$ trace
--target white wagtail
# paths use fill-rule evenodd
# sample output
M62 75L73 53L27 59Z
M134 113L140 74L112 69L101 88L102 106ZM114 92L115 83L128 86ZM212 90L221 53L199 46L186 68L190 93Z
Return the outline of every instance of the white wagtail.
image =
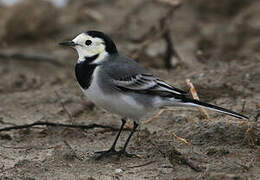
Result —
M98 157L99 159L105 155L109 155L116 154L120 155L133 156L125 151L130 139L137 127L140 119L153 110L166 106L181 106L185 105L202 107L220 112L242 119L248 119L248 117L232 111L213 105L193 99L188 98L185 92L172 86L161 80L149 72L133 60L119 53L113 41L104 33L97 31L87 31L89 32L79 34L78 36L71 41L61 42L60 45L68 46L76 49L79 57L75 69L75 74L80 87L86 96L98 106L123 117L121 127L110 149L106 151L96 152L101 154ZM116 151L115 148L117 141L126 122L126 118L134 119L134 126L123 147L120 151Z

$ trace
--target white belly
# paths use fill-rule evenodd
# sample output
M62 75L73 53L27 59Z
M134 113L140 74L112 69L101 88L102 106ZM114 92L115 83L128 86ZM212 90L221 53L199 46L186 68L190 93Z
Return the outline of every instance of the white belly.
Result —
M97 82L96 73L98 73L98 69L96 69L94 73L94 77L90 86L87 90L83 90L84 94L93 102L99 107L103 108L111 112L122 116L123 117L127 117L136 120L138 120L146 114L146 112L145 107L144 107L136 102L135 99L130 96L121 94L120 93L116 94L112 94L105 95L101 88L99 86Z

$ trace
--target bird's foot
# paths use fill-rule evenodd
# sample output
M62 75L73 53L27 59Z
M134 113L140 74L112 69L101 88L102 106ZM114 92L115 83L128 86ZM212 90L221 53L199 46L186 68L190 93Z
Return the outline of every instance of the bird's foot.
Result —
M134 154L131 154L122 149L123 150L117 151L116 150L112 148L106 151L99 151L94 153L99 155L96 157L96 160L99 160L103 158L104 157L108 157L113 155L117 155L119 157L123 156L130 157L140 157Z
M96 160L100 160L102 158L108 156L106 157L117 154L118 152L113 148L110 149L105 151L98 151L94 153L99 155L96 157Z

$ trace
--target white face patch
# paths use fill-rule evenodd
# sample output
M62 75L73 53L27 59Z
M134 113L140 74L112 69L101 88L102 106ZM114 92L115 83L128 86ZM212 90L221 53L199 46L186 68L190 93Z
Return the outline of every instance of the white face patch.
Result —
M79 58L78 57L78 62L80 62L85 61L85 57L91 57L97 55L99 55L97 59L96 59L91 63L99 63L103 61L108 54L105 50L105 45L104 41L100 38L94 38L84 33L82 33L72 40L72 41L77 44L74 48L77 50Z

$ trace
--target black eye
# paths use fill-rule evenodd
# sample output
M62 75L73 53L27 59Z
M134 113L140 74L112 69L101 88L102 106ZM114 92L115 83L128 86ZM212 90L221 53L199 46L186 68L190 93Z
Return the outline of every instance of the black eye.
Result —
M88 46L91 45L92 41L90 40L86 40L85 44Z

